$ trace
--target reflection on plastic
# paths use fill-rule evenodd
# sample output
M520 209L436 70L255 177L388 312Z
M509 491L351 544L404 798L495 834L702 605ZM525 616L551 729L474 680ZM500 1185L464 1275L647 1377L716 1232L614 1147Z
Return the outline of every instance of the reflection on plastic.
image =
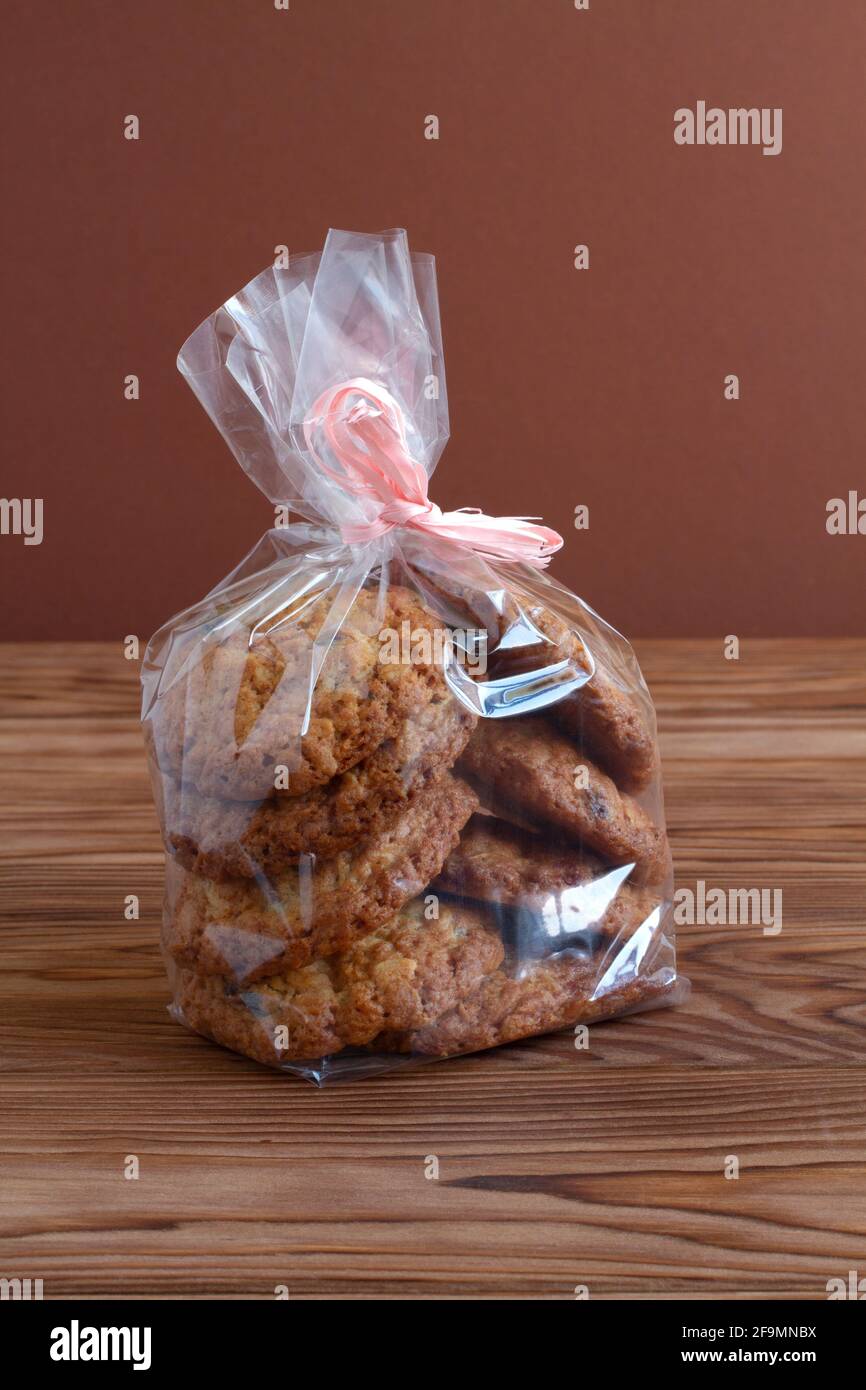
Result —
M444 664L445 678L451 691L468 708L480 716L487 718L510 717L548 708L578 690L592 678L596 667L588 653L587 667L578 668L572 660L566 660L526 673L489 681L477 680L468 674L463 663L449 650Z

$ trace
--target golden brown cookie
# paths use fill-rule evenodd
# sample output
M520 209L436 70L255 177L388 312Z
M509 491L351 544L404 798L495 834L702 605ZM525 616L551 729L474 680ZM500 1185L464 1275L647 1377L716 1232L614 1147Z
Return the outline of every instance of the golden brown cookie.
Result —
M273 796L262 803L227 802L201 796L191 787L174 788L166 812L168 842L185 868L197 874L216 879L259 876L275 877L306 853L327 859L381 832L405 809L411 796L449 769L463 750L477 718L444 690L404 724L396 736L383 742L365 761L300 797Z
M481 720L471 737L458 766L474 779L490 809L514 807L517 818L557 828L561 835L615 864L633 864L632 881L658 882L665 876L669 860L666 837L637 802L619 791L615 784L545 717L524 715L509 719Z
M486 978L480 986L448 1012L430 1024L399 1037L382 1037L373 1043L374 1050L392 1049L434 1056L447 1056L480 1050L576 1024L588 1023L652 1004L660 1004L673 997L674 977L670 969L651 976L635 976L626 983L593 997L599 985L597 961L565 953L537 963L520 978L501 968Z
M199 972L225 975L238 983L306 964L315 956L326 957L347 949L354 941L381 926L430 883L458 839L460 830L477 805L477 797L465 783L446 772L431 784L414 792L397 820L364 843L324 861L306 860L274 879L217 881L186 874L166 934L166 948L174 958Z
M204 645L195 664L162 694L150 716L155 750L161 768L209 796L242 800L267 798L278 784L277 768L288 768L287 795L300 796L358 764L445 688L441 661L436 661L438 621L404 588L393 586L386 591L376 588L362 589L344 615L334 592L277 611L253 627L244 625ZM391 647L384 637L405 630L426 635L431 660L407 660L403 647ZM424 656L422 642L415 647Z
M657 771L657 760L654 736L632 695L625 691L597 664L593 678L578 691L552 707L551 711L562 727L576 739L604 768L623 790L636 791L648 785Z
M550 707L549 713L624 790L638 790L649 783L657 769L654 731L634 695L622 687L605 667L603 652L594 649L595 673L583 687ZM584 664L585 644L565 621L543 606L529 603L518 611L513 601L506 608L497 648L491 654L488 676L499 677L513 670L529 669L569 658L579 664ZM537 642L515 641L513 628L537 628L540 636ZM513 626L510 633L505 625L509 617Z
M176 1006L189 1027L232 1049L269 1064L330 1055L349 1045L364 1046L382 1031L417 1029L450 1010L503 961L502 943L480 912L441 904L438 919L427 920L423 903L416 900L389 922L353 944L347 952L240 988L222 978L181 971L177 982Z
M482 628L486 633L487 670L484 679L491 680L528 672L567 660L585 670L587 643L562 617L530 595L501 588L494 574L474 556L455 569L442 557L433 565L426 555L416 556L416 581L430 606L446 614L452 624ZM652 705L643 685L640 694L615 672L603 641L588 640L596 671L584 686L549 707L549 712L623 790L636 791L648 785L658 769ZM641 679L635 667L631 685Z
M655 893L634 888L627 880L628 869L612 867L566 843L530 833L494 817L476 814L471 818L433 886L440 891L519 912L517 950L537 954L537 944L521 938L532 929L533 918L549 950L563 947L571 939L589 932L593 938L624 938L651 921L661 902Z

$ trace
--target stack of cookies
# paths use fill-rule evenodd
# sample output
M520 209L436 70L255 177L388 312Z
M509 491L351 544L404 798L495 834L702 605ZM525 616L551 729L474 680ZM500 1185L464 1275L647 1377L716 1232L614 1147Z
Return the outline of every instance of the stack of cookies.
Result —
M371 1054L453 1055L642 1006L668 993L673 971L651 968L668 866L667 839L639 796L657 778L655 743L637 699L598 666L590 682L542 712L479 720L447 682L441 654L441 617L411 587L380 582L344 599L339 588L307 595L270 613L229 617L161 693L147 723L170 867L163 945L174 966L175 1013L197 1031L260 1061L302 1071L318 1058L369 1059ZM546 608L509 601L486 626L499 677L564 657L586 663L581 639ZM382 633L430 635L407 654L382 645ZM534 642L508 642L515 610Z

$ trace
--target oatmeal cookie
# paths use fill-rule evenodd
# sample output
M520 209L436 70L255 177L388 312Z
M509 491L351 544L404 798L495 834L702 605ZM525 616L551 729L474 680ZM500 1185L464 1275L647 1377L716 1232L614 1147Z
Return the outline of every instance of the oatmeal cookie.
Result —
M222 978L181 971L177 983L176 1008L191 1028L232 1049L269 1064L330 1055L349 1045L364 1046L382 1031L417 1029L450 1010L500 965L504 954L501 942L480 912L442 904L436 920L426 920L423 902L416 900L389 922L353 944L347 952L240 988Z
M657 760L654 737L633 697L614 683L613 679L598 664L593 678L579 690L551 708L551 712L563 728L591 753L624 791L636 791L648 785L657 771Z
M174 958L202 973L222 974L238 982L305 965L316 956L326 957L347 949L354 941L381 926L430 883L458 839L460 830L477 805L477 797L465 783L446 772L410 797L400 817L385 830L356 847L323 861L304 861L271 881L242 879L219 882L195 875L186 875L166 932L166 948Z
M436 653L437 619L422 607L407 589L393 586L383 594L378 588L362 589L335 633L334 596L330 593L276 612L253 627L243 626L204 647L199 662L160 697L151 716L155 748L161 768L210 796L251 801L269 796L277 785L276 768L288 768L288 796L300 796L359 763L445 689L441 662L403 661L380 638L386 632L428 633L430 654Z
M528 939L535 922L548 950L559 949L575 936L589 933L593 940L627 937L651 919L661 900L651 891L637 889L625 880L628 869L610 867L596 857L559 842L527 832L494 817L476 814L468 823L432 888L436 890L518 912L516 945L519 951L535 951L535 942Z
M213 879L273 877L307 853L326 859L382 832L404 810L413 794L449 770L464 748L477 719L448 693L438 691L428 705L404 723L396 737L384 741L369 757L331 781L299 797L273 796L261 803L221 801L200 796L192 787L174 787L167 813L169 845L187 870Z
M632 881L657 882L664 877L668 864L667 838L635 800L619 791L614 782L578 750L570 739L545 718L536 715L497 720L482 720L470 739L458 766L474 779L492 803L487 809L514 808L517 818L556 828L562 835L615 864L633 864ZM578 776L585 775L587 786L580 785Z
M376 1050L396 1050L434 1056L445 1056L481 1050L579 1023L589 1023L673 997L673 977L668 970L649 977L638 976L593 998L598 982L597 962L565 952L535 965L520 978L500 969L487 977L475 991L434 1022L403 1036L379 1038L373 1045Z
M431 572L423 556L416 561L420 584L430 605L449 615L449 622L481 628L487 633L487 671L484 679L495 680L567 660L587 670L586 644L564 619L528 595L521 596L494 586L495 576L474 571L473 580L447 570L442 562ZM637 791L648 785L657 771L656 745L648 701L646 707L607 668L602 650L592 646L596 672L584 686L549 707L550 714L625 791Z
M593 677L581 688L550 707L550 714L624 790L637 790L647 785L656 771L657 761L654 734L634 696L620 687L605 669L598 652L594 652L596 667ZM523 645L516 644L512 633L507 648L502 645L504 633L499 636L500 646L490 659L490 670L494 676L501 676L510 671L542 665L569 658L582 666L585 660L585 644L565 621L541 605L527 604L519 621L533 625L546 641ZM518 622L518 611L513 600L507 607L504 622L510 617L513 624Z

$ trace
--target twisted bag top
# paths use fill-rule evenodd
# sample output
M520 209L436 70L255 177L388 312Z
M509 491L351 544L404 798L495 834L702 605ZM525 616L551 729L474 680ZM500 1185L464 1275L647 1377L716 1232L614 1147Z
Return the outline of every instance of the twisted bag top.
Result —
M373 235L330 230L322 254L292 258L287 267L266 269L201 325L182 347L177 365L246 472L274 503L282 503L311 521L336 528L347 545L372 541L396 527L406 527L462 543L481 554L543 568L564 542L555 531L522 517L496 518L466 507L445 514L428 496L428 482L449 434L434 258L410 253L404 230Z

